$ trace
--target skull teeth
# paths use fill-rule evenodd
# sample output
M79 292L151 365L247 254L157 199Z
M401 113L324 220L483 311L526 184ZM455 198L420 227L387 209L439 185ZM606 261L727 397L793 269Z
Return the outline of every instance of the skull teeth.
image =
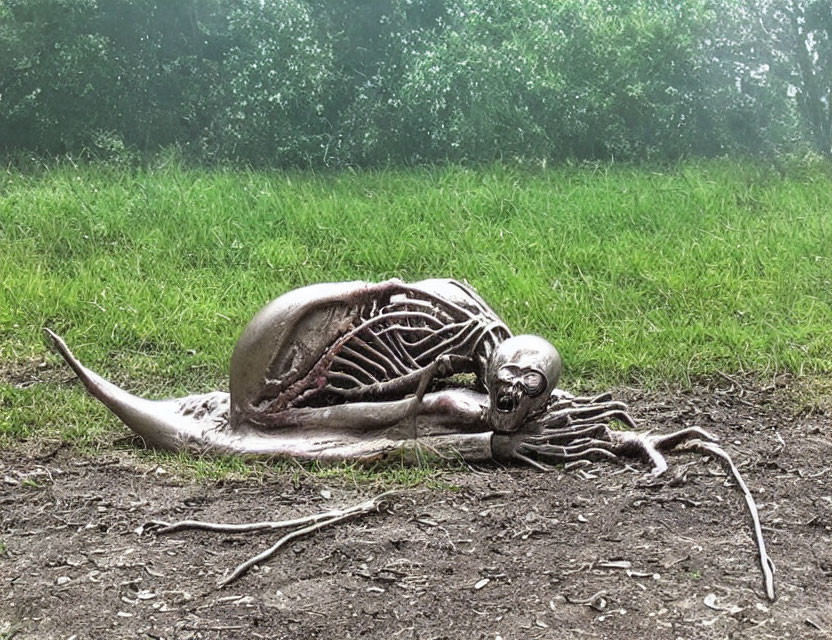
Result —
M514 411L517 407L518 404L517 399L513 394L498 394L496 401L496 411L506 413Z

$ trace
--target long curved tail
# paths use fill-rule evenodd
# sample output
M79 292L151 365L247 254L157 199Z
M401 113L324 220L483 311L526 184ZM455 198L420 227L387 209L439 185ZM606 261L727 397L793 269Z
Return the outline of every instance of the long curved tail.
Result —
M405 452L418 447L420 442L429 442L433 448L467 456L474 461L490 458L490 431L467 434L453 433L415 440L402 438L400 426L392 425L390 433L375 426L366 433L360 429L343 429L342 420L327 407L318 409L302 409L303 416L296 416L295 423L270 428L246 423L230 423L229 393L214 392L177 399L153 401L132 395L82 365L59 336L48 329L43 329L56 349L78 376L90 394L107 406L123 423L144 439L147 445L174 451L227 454L259 458L289 457L322 461L353 460L373 461L395 452ZM359 405L349 408L347 412L367 411Z
M67 363L77 375L91 395L100 401L134 432L141 436L147 445L175 451L185 450L202 451L209 449L225 449L219 441L227 439L221 435L228 430L228 393L216 392L177 399L153 401L133 395L115 385L81 364L68 347L62 338L46 327L44 332Z

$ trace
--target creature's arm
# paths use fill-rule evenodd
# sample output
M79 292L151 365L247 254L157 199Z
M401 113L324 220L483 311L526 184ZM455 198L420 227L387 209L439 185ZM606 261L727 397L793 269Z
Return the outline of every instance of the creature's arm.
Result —
M461 389L450 389L426 394L422 398L412 396L399 400L371 402L357 402L325 407L311 407L258 416L256 421L250 421L248 425L272 432L277 429L293 429L307 430L326 429L334 431L346 430L371 434L383 430L393 430L401 433L403 437L412 437L415 423L418 435L489 430L484 420L483 406L486 398L483 394Z
M352 403L330 407L304 408L262 417L270 423L249 423L217 435L228 440L219 447L256 456L288 456L307 459L372 461L380 458L426 449L442 457L458 457L470 461L484 461L492 458L491 442L492 433L483 418L485 395L465 390L452 389L425 395L420 402L414 397L393 401Z

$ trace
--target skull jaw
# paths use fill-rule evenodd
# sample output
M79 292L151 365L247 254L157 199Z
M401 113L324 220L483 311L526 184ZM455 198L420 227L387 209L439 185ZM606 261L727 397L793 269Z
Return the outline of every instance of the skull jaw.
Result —
M496 433L513 433L519 430L525 419L530 407L529 399L516 389L502 388L491 396L487 415L488 423Z

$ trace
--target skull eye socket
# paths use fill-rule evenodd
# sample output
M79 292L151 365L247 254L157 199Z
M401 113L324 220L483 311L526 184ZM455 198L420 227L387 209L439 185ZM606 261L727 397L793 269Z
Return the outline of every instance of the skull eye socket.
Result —
M523 375L522 381L527 394L531 397L536 396L543 392L546 387L546 379L540 372L528 372Z

